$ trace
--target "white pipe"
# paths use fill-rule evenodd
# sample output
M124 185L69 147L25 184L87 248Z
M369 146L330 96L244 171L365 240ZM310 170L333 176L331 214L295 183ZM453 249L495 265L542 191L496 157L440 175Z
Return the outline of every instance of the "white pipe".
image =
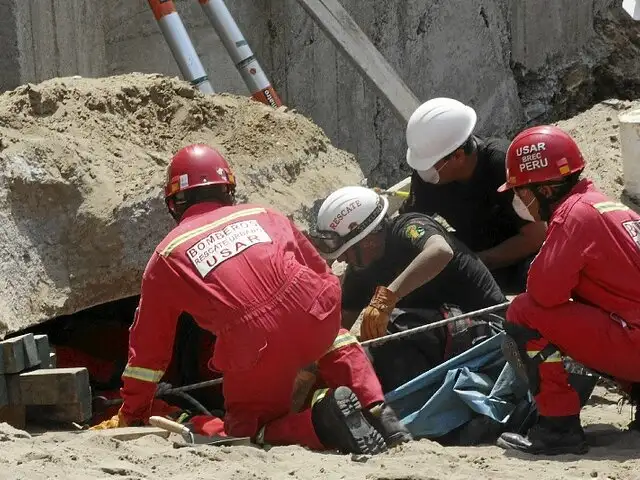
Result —
M184 78L197 88L204 94L211 94L215 93L210 83L206 72L193 45L185 27L171 0L147 0L152 9L161 31L173 55Z
M640 109L638 109L618 115L620 134L621 152L623 164L624 187L627 194L637 200L640 200Z

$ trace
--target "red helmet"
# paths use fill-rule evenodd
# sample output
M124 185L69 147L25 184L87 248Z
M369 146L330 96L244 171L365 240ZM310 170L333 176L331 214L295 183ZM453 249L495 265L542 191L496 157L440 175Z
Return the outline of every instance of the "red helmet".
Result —
M506 156L506 183L498 188L500 192L534 183L539 183L554 180L559 180L566 176L584 169L585 165L584 159L576 143L569 135L559 128L554 126L538 126L524 130L515 137L508 149Z
M225 158L216 150L204 144L194 144L183 148L174 155L168 168L165 189L165 200L169 199L178 193L194 188L209 185L229 185L231 189L235 188L235 178Z

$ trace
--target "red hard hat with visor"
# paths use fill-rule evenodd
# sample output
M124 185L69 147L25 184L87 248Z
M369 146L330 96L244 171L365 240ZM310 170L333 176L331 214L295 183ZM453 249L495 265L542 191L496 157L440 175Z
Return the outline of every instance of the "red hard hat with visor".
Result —
M584 159L576 143L566 132L555 126L538 126L524 130L515 137L508 149L506 157L506 183L498 188L499 192L532 184L561 180L567 176L584 169Z

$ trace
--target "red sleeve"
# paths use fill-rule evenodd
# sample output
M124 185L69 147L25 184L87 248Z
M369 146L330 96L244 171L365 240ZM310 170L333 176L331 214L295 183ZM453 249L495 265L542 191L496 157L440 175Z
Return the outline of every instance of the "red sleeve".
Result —
M530 267L527 282L527 291L537 303L545 307L551 307L568 302L579 281L580 272L584 266L589 242L589 236L588 229L583 228L584 223L574 218L562 223L554 221L550 223L545 241ZM577 204L572 211L572 216L579 215L580 208Z
M290 221L291 228L294 234L295 241L306 266L319 274L331 273L332 271L326 260L321 257L311 242L298 229L293 222Z
M163 258L154 253L143 274L140 299L133 324L130 330L128 363L122 377L124 385L120 392L124 402L120 411L128 422L139 420L147 421L157 384L163 376L171 360L177 323L180 312L171 301L177 297L175 289L179 283L170 281L176 276Z

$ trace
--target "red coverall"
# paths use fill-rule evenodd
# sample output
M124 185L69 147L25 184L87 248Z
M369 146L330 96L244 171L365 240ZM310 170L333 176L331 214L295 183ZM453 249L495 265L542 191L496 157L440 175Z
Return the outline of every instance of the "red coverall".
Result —
M356 339L341 328L341 293L339 281L311 244L285 216L268 209L250 205L224 206L211 202L194 205L187 210L179 224L157 247L144 272L139 306L130 332L128 364L123 375L124 386L121 391L124 402L121 413L126 421L147 419L156 385L170 361L178 316L183 311L190 312L200 327L217 335L211 366L222 373L226 412L225 431L229 435L254 437L265 426L264 441L271 444L300 444L315 449L323 448L314 431L310 409L297 413L290 413L294 380L299 370L318 359L318 373L329 387L349 386L364 406L384 400L382 390L373 368Z
M537 331L543 338L527 342L526 349L531 358L551 342L563 353L590 368L629 382L640 382L640 217L622 204L611 201L596 189L590 181L585 179L579 182L553 212L544 244L532 264L528 275L527 292L516 297L507 312L507 320ZM580 407L578 394L571 388L559 354L550 357L539 366L540 392L535 398L540 414L545 417L579 415Z

